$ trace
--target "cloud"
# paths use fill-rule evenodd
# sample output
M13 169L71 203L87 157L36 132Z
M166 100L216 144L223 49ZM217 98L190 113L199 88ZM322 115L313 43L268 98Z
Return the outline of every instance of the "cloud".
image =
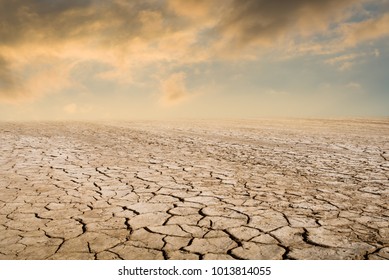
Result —
M362 89L362 87L359 83L353 82L351 82L347 84L346 87L351 89L356 90Z
M215 5L215 2L219 2L217 3L223 5L222 1L218 1L198 0L188 0L184 1L180 0L169 0L168 3L168 7L176 13L176 14L192 18L204 17L208 15L210 11L210 8Z
M389 13L385 13L377 18L370 19L356 23L348 24L343 27L344 37L343 44L347 46L354 46L360 43L374 40L389 36Z
M239 49L250 44L257 44L265 46L272 46L276 43L285 38L292 35L306 36L319 31L323 31L327 29L329 24L334 21L340 21L345 16L344 10L359 1L354 0L328 0L322 1L300 0L283 1L281 0L272 1L256 0L234 0L228 8L217 27L218 31L227 38L231 46Z
M14 0L14 1L0 0L0 15L2 26L0 30L1 44L14 44L23 43L26 39L31 40L63 40L71 36L77 37L86 33L85 23L80 27L80 23L87 21L94 21L92 16L86 10L92 5L93 1L78 1L74 0L66 1L50 1L48 0L32 1Z
M207 59L207 54L194 46L196 42L197 28L185 21L180 15L173 12L164 1L155 0L139 1L126 1L122 0L104 1L91 0L85 1L77 1L59 0L55 1L41 0L24 1L20 0L11 1L0 0L0 79L1 84L0 101L5 99L17 102L31 99L46 94L58 92L61 85L66 86L76 83L71 77L72 67L78 64L88 62L95 62L106 65L106 70L98 73L97 78L110 80L122 83L136 83L134 76L146 67L155 67L158 63L175 64L195 63ZM46 73L50 86L42 91L33 80L36 78L43 79L42 63L46 69L56 69ZM58 67L60 65L66 68L62 73Z
M185 77L186 79L185 73L181 72L177 73L174 73L170 75L167 79L161 82L161 100L163 104L167 105L171 105L179 103L187 99L190 95L186 87L185 82Z
M350 53L334 56L327 59L323 62L329 65L335 66L338 70L343 71L348 70L354 66L356 64L360 63L364 61L369 57L379 57L380 53L378 49L374 49L374 50L370 52Z
M330 58L325 61L327 64L334 65L340 63L351 61L355 59L360 56L362 55L360 54L352 53L350 54L342 55Z
M340 1L332 0L319 1L301 0L284 1L278 0L274 1L248 0L240 1L234 0L225 10L215 29L219 35L219 43L217 53L238 58L244 57L244 50L251 50L256 60L259 55L271 53L280 58L288 58L307 54L314 55L332 55L348 51L355 48L364 43L370 43L389 36L389 17L387 1L361 0L344 0ZM343 69L351 67L352 63L345 62Z
M18 83L17 78L13 74L10 68L9 62L2 57L0 55L0 95L7 95L8 92L11 91L16 88Z
M277 90L270 88L271 89L266 89L264 92L265 95L276 97L284 97L290 95L290 93L286 91L278 90Z
M80 89L72 74L77 65L88 62L105 65L105 70L97 72L95 78L122 83L137 83L146 77L141 75L143 69L152 68L156 71L165 70L155 74L154 82L162 75L169 75L168 70L172 76L162 83L162 88L177 88L172 91L163 91L164 100L168 102L182 100L185 95L185 74L174 73L177 68L200 63L231 58L244 59L258 59L258 55L276 50L275 57L279 57L280 53L295 49L290 53L337 53L353 47L360 43L388 36L388 15L371 15L369 19L363 19L357 23L345 23L357 8L362 9L362 3L366 1L350 0L328 0L318 1L304 0L276 1L254 0L219 0L215 1L195 0L168 0L164 1L156 0L133 1L121 0L104 1L96 0L12 0L0 0L0 101L17 102L34 99L44 95L57 93L66 88ZM325 35L325 42L315 39L317 34ZM352 62L344 61L345 69ZM331 28L335 24L338 28Z
M231 0L215 0L211 1L207 0L168 0L167 5L168 9L174 12L178 16L185 21L190 20L192 25L194 24L198 28L207 28L211 27L217 23L223 15L226 7L229 7Z

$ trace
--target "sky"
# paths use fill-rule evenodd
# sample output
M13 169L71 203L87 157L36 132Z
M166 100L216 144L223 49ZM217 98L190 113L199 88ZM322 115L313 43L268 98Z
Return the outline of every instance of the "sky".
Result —
M0 0L0 121L69 120L123 120L154 119L299 117L318 118L359 117L389 117L389 0L288 0L145 0L141 1L117 0Z

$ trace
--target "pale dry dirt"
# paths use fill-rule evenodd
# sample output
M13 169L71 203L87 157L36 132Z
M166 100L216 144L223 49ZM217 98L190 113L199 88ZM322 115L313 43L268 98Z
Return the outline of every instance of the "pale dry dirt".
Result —
M389 119L374 120L297 120L142 122L91 123L75 122L19 123L0 123L0 259L389 259Z

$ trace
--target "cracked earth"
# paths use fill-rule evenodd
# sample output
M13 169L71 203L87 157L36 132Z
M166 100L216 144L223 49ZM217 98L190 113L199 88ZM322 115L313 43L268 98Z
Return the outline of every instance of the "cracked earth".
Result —
M0 123L0 259L389 259L389 119L376 120L296 120L157 122L89 123L78 122L18 123Z

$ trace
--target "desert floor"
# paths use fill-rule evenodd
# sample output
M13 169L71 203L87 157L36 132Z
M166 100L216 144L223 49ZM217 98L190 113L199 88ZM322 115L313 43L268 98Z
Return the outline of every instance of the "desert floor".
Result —
M389 119L370 120L275 120L87 123L80 122L0 123L0 259L389 259Z

